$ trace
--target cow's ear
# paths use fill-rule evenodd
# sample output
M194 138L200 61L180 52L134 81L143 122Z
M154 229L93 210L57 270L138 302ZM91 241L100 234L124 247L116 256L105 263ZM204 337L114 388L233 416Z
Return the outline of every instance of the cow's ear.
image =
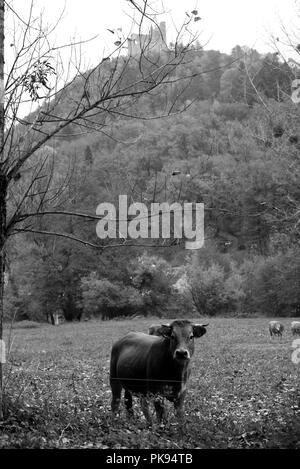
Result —
M170 337L172 330L171 326L169 324L165 324L160 326L158 332L159 330L160 335L164 337Z
M194 324L193 327L193 331L194 337L198 338L199 337L203 336L207 331L206 330L206 326L207 328L208 324L204 325L198 324Z

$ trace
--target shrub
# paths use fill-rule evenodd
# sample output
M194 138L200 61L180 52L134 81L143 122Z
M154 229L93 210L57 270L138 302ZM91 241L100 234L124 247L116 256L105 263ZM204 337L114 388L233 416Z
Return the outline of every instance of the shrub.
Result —
M78 301L78 305L83 308L85 315L90 316L90 315L99 316L103 319L109 319L118 316L128 316L136 313L143 307L143 299L139 293L135 288L126 286L120 282L112 282L106 279L101 279L97 278L96 274L92 273L87 277L82 278L81 285L82 299Z
M199 313L213 316L222 311L227 310L227 302L226 293L224 287L224 269L217 264L213 264L205 269L198 267L192 267L189 273L189 279L191 295L195 306Z
M266 259L260 257L256 258L252 261L249 261L243 265L244 285L245 296L244 305L244 309L248 310L252 309L263 314L271 316L300 316L300 261L299 256L295 255L294 250L289 252L270 257Z
M144 254L133 261L132 266L133 273L132 278L132 282L135 288L137 288L143 298L144 306L144 314L146 314L161 316L169 311L172 292L171 287L173 276L171 266L163 259L156 256L149 256Z

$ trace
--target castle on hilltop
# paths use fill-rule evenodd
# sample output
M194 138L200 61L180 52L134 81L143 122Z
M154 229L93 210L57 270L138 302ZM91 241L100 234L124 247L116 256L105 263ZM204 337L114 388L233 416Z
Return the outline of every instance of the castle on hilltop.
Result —
M131 34L131 36L128 40L128 55L133 57L138 56L142 53L141 52L146 50L148 54L155 53L159 54L163 51L167 49L166 38L166 23L161 21L159 25L154 29L152 25L148 34Z

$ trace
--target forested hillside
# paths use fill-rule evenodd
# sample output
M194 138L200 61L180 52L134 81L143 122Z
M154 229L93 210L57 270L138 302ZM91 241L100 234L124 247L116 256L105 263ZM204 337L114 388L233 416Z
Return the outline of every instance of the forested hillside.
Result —
M300 316L300 260L299 251L300 229L300 107L291 100L291 82L294 77L289 67L274 54L261 55L257 51L236 46L230 55L211 50L191 50L182 65L175 70L178 77L191 76L185 87L176 86L176 81L142 97L136 105L144 118L128 118L125 105L115 113L111 107L101 131L97 131L97 120L102 116L95 116L95 129L89 124L86 129L71 123L35 154L37 159L49 154L48 163L55 157L56 164L51 184L58 182L65 187L56 202L56 209L94 214L99 203L112 201L117 207L119 194L126 194L129 202L203 202L205 206L205 246L197 251L186 251L182 242L167 245L160 241L130 240L120 247L122 240L103 241L104 248L97 250L66 238L23 233L11 237L7 262L6 295L6 318L45 320L58 311L68 320L97 316L107 319L118 316L138 315L181 316L193 314L209 315L228 314L245 315ZM62 215L55 218L49 215L31 220L27 228L33 227L38 231L61 231L98 245L95 220ZM71 107L76 100L77 86L75 81L60 106ZM136 74L138 65L131 61L122 80ZM18 182L20 194L27 178L25 170ZM171 101L176 113L169 117L167 109ZM114 65L112 59L105 64L108 70ZM86 100L93 91L92 86L87 92ZM44 200L43 211L48 209Z

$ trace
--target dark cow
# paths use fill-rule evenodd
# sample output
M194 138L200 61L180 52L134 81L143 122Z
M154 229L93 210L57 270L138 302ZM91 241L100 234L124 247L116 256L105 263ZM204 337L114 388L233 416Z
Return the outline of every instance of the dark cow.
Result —
M269 330L271 337L276 335L282 337L282 333L284 330L284 326L278 321L270 321L269 324Z
M132 393L137 393L141 395L141 403L143 412L148 422L151 422L148 406L147 395L155 395L156 398L154 402L156 412L159 422L164 416L164 409L160 397L165 397L173 403L177 414L181 421L183 417L183 405L186 392L186 385L190 372L190 360L194 352L194 338L200 337L206 333L206 325L194 324L187 320L175 320L171 324L161 325L157 335L150 335L139 332L131 332L116 342L113 346L111 354L110 375L110 383L112 391L112 401L111 406L113 414L117 412L119 407L122 388L125 388L125 405L128 412L132 415Z

